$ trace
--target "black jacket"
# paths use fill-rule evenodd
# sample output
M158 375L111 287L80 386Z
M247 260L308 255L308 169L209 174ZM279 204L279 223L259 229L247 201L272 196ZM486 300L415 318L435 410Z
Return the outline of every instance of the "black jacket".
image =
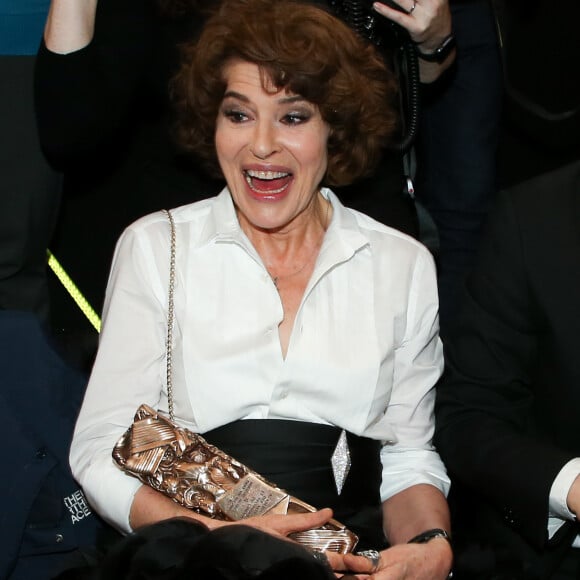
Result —
M453 477L459 496L466 500L458 514L458 525L465 528L467 534L491 543L496 542L509 546L513 557L517 555L528 577L545 577L551 561L558 559L558 539L564 550L575 532L571 523L565 526L551 543L547 538L548 500L551 486L560 469L569 459L580 456L580 432L578 418L580 407L580 162L519 186L500 197L477 267L467 282L464 304L457 329L446 345L446 372L438 391L436 444Z
M0 310L0 440L2 464L0 490L3 503L0 515L0 578L14 580L42 580L52 578L52 574L64 567L81 563L93 555L98 538L108 528L92 512L81 490L73 478L68 465L69 446L77 414L84 392L86 377L65 365L49 344L35 317L30 313Z

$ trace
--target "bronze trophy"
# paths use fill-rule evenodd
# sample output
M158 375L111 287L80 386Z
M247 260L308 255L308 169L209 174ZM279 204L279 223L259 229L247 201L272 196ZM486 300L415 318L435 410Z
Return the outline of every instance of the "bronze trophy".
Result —
M141 405L137 411L133 423L116 444L113 451L113 458L122 470L138 478L144 483L161 492L180 504L201 514L214 518L233 521L266 514L290 514L317 511L314 507L292 496L208 442L201 436L177 425L147 405ZM344 554L353 551L359 538L338 521L332 519L320 528L294 533L290 537L314 551L328 550Z

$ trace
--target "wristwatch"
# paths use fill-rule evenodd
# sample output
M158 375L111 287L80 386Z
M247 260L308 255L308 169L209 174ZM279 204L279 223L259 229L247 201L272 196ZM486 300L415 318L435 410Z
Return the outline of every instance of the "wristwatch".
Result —
M423 52L417 47L417 54L419 58L427 62L442 63L449 55L456 45L456 40L454 35L451 33L445 37L441 43L433 52L427 53Z
M408 543L426 543L435 538L442 538L446 540L451 544L451 539L449 533L444 530L439 528L436 528L425 531L409 540Z
M444 538L451 546L451 538L448 532L442 529L438 528L434 528L425 531L419 534L408 541L408 543L414 543L421 544L426 543L436 538ZM453 577L453 571L450 571L447 577L447 580L451 580Z

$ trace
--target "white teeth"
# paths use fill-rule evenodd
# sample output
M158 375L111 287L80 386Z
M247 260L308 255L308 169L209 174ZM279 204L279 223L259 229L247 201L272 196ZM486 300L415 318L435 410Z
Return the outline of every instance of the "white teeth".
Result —
M265 180L272 180L281 178L285 177L290 174L285 172L263 171L247 170L246 173L247 177L251 178L255 178Z

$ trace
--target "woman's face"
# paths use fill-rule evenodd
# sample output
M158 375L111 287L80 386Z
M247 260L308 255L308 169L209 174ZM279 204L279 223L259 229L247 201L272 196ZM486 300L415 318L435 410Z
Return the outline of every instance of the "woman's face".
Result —
M327 167L327 144L329 128L323 121L317 106L292 93L277 90L272 86L263 87L259 69L256 65L242 61L233 61L225 67L226 90L217 118L215 139L218 159L236 206L242 227L246 232L248 227L267 231L288 229L308 221L315 210L315 198Z

